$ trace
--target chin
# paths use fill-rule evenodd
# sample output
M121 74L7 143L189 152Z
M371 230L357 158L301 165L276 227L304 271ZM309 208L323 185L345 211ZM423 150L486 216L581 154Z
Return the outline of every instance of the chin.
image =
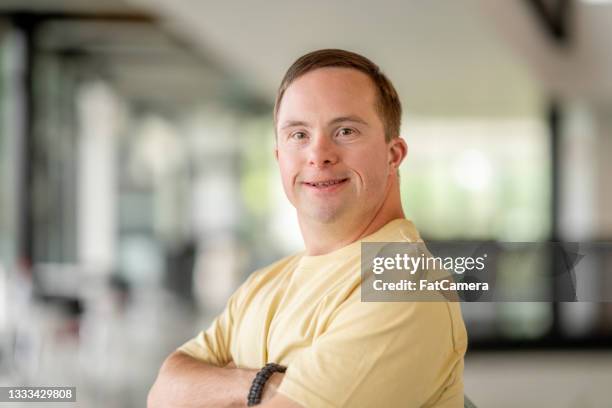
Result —
M305 215L312 220L324 224L329 224L334 222L341 218L343 211L339 208L334 208L328 207L322 208L312 208L304 211Z

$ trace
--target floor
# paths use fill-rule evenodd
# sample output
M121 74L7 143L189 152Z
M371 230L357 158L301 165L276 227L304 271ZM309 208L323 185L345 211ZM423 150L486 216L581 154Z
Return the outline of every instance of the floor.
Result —
M612 352L514 352L510 353L473 353L466 357L465 374L465 392L478 407L508 408L513 407L538 407L577 408L612 407Z

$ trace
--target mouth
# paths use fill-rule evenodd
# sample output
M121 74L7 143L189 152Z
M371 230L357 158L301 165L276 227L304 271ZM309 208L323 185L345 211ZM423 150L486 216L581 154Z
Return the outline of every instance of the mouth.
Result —
M348 182L349 178L341 178L339 179L334 179L315 181L306 182L302 182L302 184L308 187L321 191L327 191L334 190L338 188Z

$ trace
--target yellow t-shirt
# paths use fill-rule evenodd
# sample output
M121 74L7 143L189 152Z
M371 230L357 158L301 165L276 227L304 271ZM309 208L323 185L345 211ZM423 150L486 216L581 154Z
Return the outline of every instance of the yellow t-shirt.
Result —
M360 242L419 242L420 238L412 223L405 219L395 219L368 237L328 254L317 256L293 255L253 273L230 298L225 309L207 329L177 349L209 364L223 366L233 360L237 367L260 368L268 362L275 362L288 367L278 392L307 407L463 407L463 360L467 345L467 336L459 304L450 302L362 302L360 295Z

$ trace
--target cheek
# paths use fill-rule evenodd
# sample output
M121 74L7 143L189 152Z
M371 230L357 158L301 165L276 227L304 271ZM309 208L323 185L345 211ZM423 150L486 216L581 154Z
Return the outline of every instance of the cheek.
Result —
M297 173L297 169L298 167L295 159L285 153L279 153L278 161L280 173L283 185L287 191L290 189L293 183L294 178Z
M359 156L354 158L352 166L359 174L364 183L365 190L375 190L384 189L386 186L386 179L389 173L389 168L386 150L372 149Z
M382 191L386 189L387 184L388 172L386 167L381 164L377 165L373 165L367 169L366 177L368 182L366 186L367 189L373 191Z

